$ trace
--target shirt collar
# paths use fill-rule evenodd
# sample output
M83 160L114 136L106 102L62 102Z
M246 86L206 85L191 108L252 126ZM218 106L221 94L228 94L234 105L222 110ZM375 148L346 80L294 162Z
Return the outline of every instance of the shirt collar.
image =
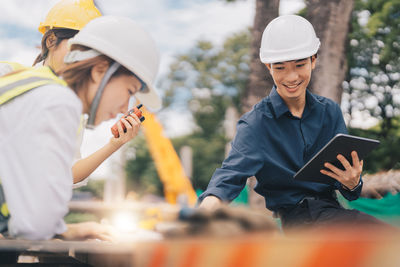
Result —
M274 85L270 93L269 97L271 101L272 107L276 117L277 118L281 117L281 116L287 112L289 112L289 110L286 104L278 93L276 89L276 86Z
M286 104L278 93L276 89L276 86L274 85L270 93L269 97L271 101L272 107L276 117L277 118L281 117L281 116L286 113L290 111L289 110ZM313 95L313 94L308 91L310 90L306 90L306 107L310 108L310 109L316 104L324 105Z

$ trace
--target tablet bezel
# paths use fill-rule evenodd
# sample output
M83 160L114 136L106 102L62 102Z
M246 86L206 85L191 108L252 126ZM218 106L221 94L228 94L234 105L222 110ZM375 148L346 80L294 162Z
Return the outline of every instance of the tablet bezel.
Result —
M304 181L328 184L334 184L336 180L319 172L324 168L323 166L325 162L329 162L338 167L343 169L342 165L336 158L338 154L341 154L347 158L352 165L350 152L354 150L357 151L360 160L364 158L368 153L379 145L380 141L378 140L344 134L337 134L306 163L293 177L295 179L299 181ZM332 148L335 144L338 148Z

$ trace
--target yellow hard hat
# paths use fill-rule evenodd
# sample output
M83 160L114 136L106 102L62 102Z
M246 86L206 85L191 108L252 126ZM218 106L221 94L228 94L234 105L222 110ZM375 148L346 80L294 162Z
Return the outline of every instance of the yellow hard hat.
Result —
M87 23L93 19L101 16L100 11L96 7L93 0L61 0L49 11L46 17L45 21L40 23L38 30L43 34L49 29L51 29L55 27L60 28L64 28L77 30L81 30Z

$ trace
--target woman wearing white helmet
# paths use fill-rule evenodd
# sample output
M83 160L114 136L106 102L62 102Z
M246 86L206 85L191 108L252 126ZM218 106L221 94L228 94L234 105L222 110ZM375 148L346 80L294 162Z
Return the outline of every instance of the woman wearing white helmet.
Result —
M127 110L130 96L135 93L145 100L155 94L152 84L158 71L159 59L158 51L152 38L139 26L128 18L105 16L91 21L70 42L71 50L65 58L67 67L59 73L63 80L57 77L49 67L32 68L13 73L0 78L0 144L2 148L0 152L0 178L3 189L1 209L8 211L0 216L0 231L14 237L30 239L48 239L58 234L66 238L84 238L88 233L79 233L72 226L66 227L63 218L67 212L72 191L71 168L77 131L81 113L89 113L89 123L96 125L107 119L113 118L116 114ZM136 135L140 125L140 119L133 115L121 120L130 134ZM95 228L91 234L101 237L104 233L97 233ZM119 134L123 133L122 124L118 124ZM153 106L161 105L156 102Z
M64 58L68 51L68 47L67 43L69 39L74 37L87 23L93 19L101 16L100 12L96 7L93 0L61 0L51 8L44 21L40 23L39 30L43 34L42 43L42 51L35 60L34 65L43 62L43 65L48 66L57 72L65 67ZM81 158L80 147L82 142L84 129L87 125L86 117L82 116L81 122L77 136L78 141L76 147L72 169L74 188L86 185L90 174L105 160L126 143L136 136L129 131L125 132L117 137L111 137L109 141L97 151L85 158ZM153 94L139 99L147 107L155 107L157 110L160 106L160 99L157 94Z
M101 16L100 12L96 7L93 0L61 0L50 9L44 21L40 23L38 30L43 34L41 46L41 52L32 64L37 66L41 64L48 66L56 72L65 67L64 58L68 50L68 40L74 37L87 23L93 19ZM136 136L130 132L125 132L117 138L113 137L101 148L85 158L81 158L80 148L82 143L84 130L87 125L87 119L83 114L77 136L77 142L72 169L74 188L78 188L87 184L89 175L105 160L126 143ZM19 64L11 62L0 62L0 76L5 74L25 67ZM155 93L151 96L141 100L145 106L150 107L154 104L160 103L160 98Z
M298 181L292 178L296 172L336 134L347 132L339 105L326 98L312 94L307 89L317 59L316 55L320 44L313 27L306 19L295 15L285 15L272 20L267 26L263 34L260 52L261 62L265 64L275 83L270 95L254 106L253 110L246 114L239 120L236 137L232 143L232 150L220 169L216 170L207 189L199 198L202 207L211 209L217 206L223 201L232 201L245 186L247 177L256 176L258 183L254 190L265 198L267 207L281 218L283 228L337 222L382 224L377 219L355 210L345 210L337 201L335 190L339 190L346 199L353 200L360 196L362 185L361 174L363 162L359 160L357 153L352 151L352 165L340 154L337 159L345 166L342 171L328 163L324 164L327 169L320 171L336 180L334 185Z

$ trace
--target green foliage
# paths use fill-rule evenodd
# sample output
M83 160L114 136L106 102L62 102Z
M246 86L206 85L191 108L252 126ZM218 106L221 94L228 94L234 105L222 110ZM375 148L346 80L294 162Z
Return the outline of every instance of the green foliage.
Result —
M78 212L69 212L64 218L64 219L67 224L75 223L79 223L89 221L94 221L99 222L100 220L100 218L94 214L85 212L86 213Z
M377 149L373 150L364 160L364 171L368 173L375 173L379 171L385 170L396 169L400 169L400 149L399 151L400 143L400 118L398 117L393 119L393 125L388 133L387 137L383 137L381 133L381 125L372 128L367 130L350 128L349 131L350 134L369 138L377 139L381 142Z
M226 109L231 106L241 109L240 104L248 82L250 58L249 52L250 42L250 31L247 29L226 39L222 47L216 47L208 41L200 41L186 54L179 55L171 66L171 71L169 77L170 84L167 95L174 99L180 98L182 90L188 94L184 107L189 109L198 128L193 134L174 140L174 145L178 149L183 145L190 145L193 150L193 174L192 181L196 189L205 189L215 169L221 165L225 155L225 145L227 141L224 135L223 123Z
M174 146L178 151L182 146L186 145L191 147L193 152L193 172L192 183L194 188L204 190L207 186L210 179L216 168L220 167L225 155L225 145L227 141L225 137L221 135L214 135L208 139L201 135L197 134L192 134L184 137L173 139Z
M307 7L304 7L304 8L300 10L297 14L298 15L304 17L306 17L307 11Z
M193 152L193 174L192 181L195 189L205 189L215 169L220 167L225 155L225 145L227 141L224 136L223 123L226 109L230 106L234 106L240 110L240 101L243 95L248 81L250 57L249 53L250 41L250 30L245 30L226 39L222 46L217 47L210 42L202 40L197 42L194 47L187 52L176 56L175 60L170 67L170 72L165 80L161 82L160 87L165 88L164 96L164 105L168 108L190 113L197 127L192 134L182 137L171 139L177 152L184 145L189 145ZM135 157L127 162L126 169L128 180L128 188L139 193L152 193L162 195L162 185L159 179L144 138L136 138L130 148L136 153Z
M222 135L215 135L208 139L196 133L187 136L171 139L176 151L179 151L181 147L186 145L191 147L193 152L193 172L192 183L194 188L203 190L207 187L209 180L216 168L220 167L221 163L224 158L225 145L227 141ZM151 157L149 150L144 138L142 136L135 139L129 148L134 150L136 154L134 158L127 161L126 167L127 179L127 189L134 191L140 195L149 194L163 195L163 187L156 170L154 162Z
M103 180L94 180L90 179L87 185L88 186L85 186L75 189L77 191L86 192L90 192L93 196L93 197L97 199L101 199L103 198L104 186L105 181Z
M381 40L385 44L380 51L380 67L385 67L385 65L390 63L393 59L398 61L400 50L400 29L399 25L400 21L400 1L396 0L386 1L388 0L370 1L365 2L365 8L370 11L371 15L367 25L368 31L367 33L369 37Z
M249 57L250 37L250 32L247 30L242 32L235 34L227 39L221 48L214 47L213 44L207 41L199 41L188 53L184 54L178 55L170 67L171 70L165 83L166 92L165 101L166 106L182 104L186 107L189 100L189 107L194 114L210 102L208 98L218 98L218 100L213 100L218 105L222 104L225 107L229 105L233 105L239 108L241 96L243 95L248 80L250 56ZM208 112L217 115L218 109L214 112ZM200 101L194 103L191 101Z
M127 176L127 190L130 191L132 190L140 195L146 194L150 194L163 195L163 187L156 170L155 164L151 157L146 141L143 135L138 135L130 144L129 149L133 151L135 155L134 158L127 161L125 168Z
M349 69L347 80L344 84L344 92L342 105L350 115L356 111L362 111L367 113L382 120L381 129L381 134L387 137L392 126L392 117L400 115L400 26L400 0L356 0L352 20L352 28L349 37L348 57Z
M365 159L364 170L370 173L396 168L400 168L398 160L400 156L398 148L400 144L400 129L399 125L400 105L400 27L400 0L356 0L353 14L351 31L349 35L348 59L349 69L347 80L344 84L344 92L342 106L350 115L356 111L367 112L370 116L377 117L380 121L379 125L368 130L354 129L348 129L351 134L377 139L381 140L381 145Z

